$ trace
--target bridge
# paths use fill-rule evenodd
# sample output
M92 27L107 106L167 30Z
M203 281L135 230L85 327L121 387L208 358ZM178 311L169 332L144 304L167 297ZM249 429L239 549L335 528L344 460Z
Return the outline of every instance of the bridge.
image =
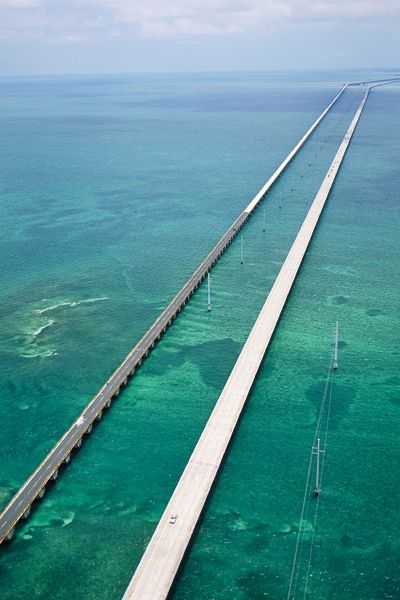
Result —
M216 263L232 242L265 195L347 88L346 83L339 92L304 135L249 204L225 232L221 238L165 309L104 384L78 417L51 450L11 500L0 515L0 543L5 540L11 541L14 535L15 526L20 519L26 519L30 516L31 506L35 499L43 497L47 482L58 479L60 466L69 462L75 449L81 446L84 435L91 433L94 421L101 419L105 409L110 407L113 399L118 396L123 386L127 385L129 378L133 376L136 370L165 332Z
M271 188L291 161L347 88L350 84L345 84L341 90L304 135L258 193L229 228L165 309L92 399L11 500L0 515L0 543L5 540L11 541L14 535L15 527L19 520L28 519L34 499L43 497L48 481L58 479L60 467L68 463L73 455L73 451L81 446L84 436L91 433L94 422L102 418L104 411L111 406L113 399L117 397L122 389L170 325L215 264L232 242L270 188Z
M220 466L259 368L274 332L331 189L367 100L370 92L368 87L303 223L269 294L193 452L124 595L123 600L161 600L166 598L173 582Z
M388 79L383 79L371 80L359 82L351 82L347 84L348 88L350 86L359 86L368 85L370 90L371 88L383 85L387 85L392 83L396 83L400 82L400 76L398 76Z

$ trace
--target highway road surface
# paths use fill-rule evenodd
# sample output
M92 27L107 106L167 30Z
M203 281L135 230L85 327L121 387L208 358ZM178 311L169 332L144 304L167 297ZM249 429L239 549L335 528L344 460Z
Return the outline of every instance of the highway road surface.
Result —
M361 102L314 200L258 317L192 454L125 593L123 600L164 600L168 594L218 471L231 438L281 314L306 252L353 134L361 115L369 94L368 88Z

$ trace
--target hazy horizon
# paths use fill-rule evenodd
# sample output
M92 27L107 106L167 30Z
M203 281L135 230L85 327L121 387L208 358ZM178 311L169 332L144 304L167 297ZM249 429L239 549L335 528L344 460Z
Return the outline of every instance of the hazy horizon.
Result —
M395 0L343 0L314 2L307 0L205 0L174 0L166 4L159 0L90 0L57 2L48 0L0 0L0 75L105 74L183 72L356 69L373 69L394 68L400 54L400 4Z
M164 70L133 71L110 71L86 72L72 71L67 73L55 72L50 72L32 73L24 72L12 74L6 74L0 73L0 78L19 78L30 77L34 78L47 77L65 77L106 76L153 75L167 76L170 75L198 75L239 74L256 75L264 73L269 74L289 73L342 74L352 74L358 71L365 73L391 73L396 72L395 76L400 78L400 66L392 65L378 67L362 67L358 66L346 68L333 67L319 68L307 68L253 69L236 69L232 68L220 69L194 69L188 68Z

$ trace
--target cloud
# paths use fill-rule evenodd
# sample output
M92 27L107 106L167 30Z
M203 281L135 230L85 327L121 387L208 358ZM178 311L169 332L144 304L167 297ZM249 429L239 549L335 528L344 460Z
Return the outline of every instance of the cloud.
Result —
M366 0L350 1L343 0L335 2L327 1L323 1L310 3L315 15L326 16L324 17L343 19L360 19L400 17L400 3L396 0L384 0L376 1Z
M290 2L278 0L174 0L167 2L163 0L139 0L133 3L123 0L92 0L98 7L99 3L111 10L114 21L121 23L128 23L141 33L145 35L190 35L230 34L244 32L259 26L262 21L265 25L290 16Z
M40 6L42 4L41 0L0 0L0 9L5 8L17 8L36 7Z
M400 0L202 0L0 0L0 38L39 37L53 41L72 43L101 36L106 38L121 35L138 35L149 37L231 35L254 31L269 31L271 27L281 22L293 23L388 19L400 19Z
M130 23L145 32L152 28L152 24L157 24L157 30L164 27L168 33L210 33L210 29L217 33L235 32L265 27L280 21L303 21L383 18L400 17L400 0L338 0L334 1L312 0L146 0L85 0L98 9L107 10L115 22Z

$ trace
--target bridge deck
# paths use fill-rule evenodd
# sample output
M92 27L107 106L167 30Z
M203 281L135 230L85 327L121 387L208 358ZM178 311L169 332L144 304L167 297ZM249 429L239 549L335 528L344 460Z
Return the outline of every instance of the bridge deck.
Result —
M153 535L124 596L124 600L158 600L166 598L174 579L206 500L238 420L301 264L306 251L369 94L367 90L357 111L290 250L284 263L210 417Z
M93 398L86 407L27 480L0 515L0 543L5 539L11 538L16 524L24 515L28 516L30 506L37 496L43 492L47 482L56 475L61 464L70 457L72 451L79 443L84 434L90 431L93 422L111 402L112 398L118 394L121 387L134 372L154 346L193 293L238 233L262 199L336 102L348 86L346 84L321 114L255 197L226 232L170 303Z

